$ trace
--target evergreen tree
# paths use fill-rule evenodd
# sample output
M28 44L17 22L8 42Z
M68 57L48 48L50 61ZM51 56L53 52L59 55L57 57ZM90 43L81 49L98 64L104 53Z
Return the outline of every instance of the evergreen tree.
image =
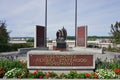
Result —
M9 32L7 32L6 26L5 22L0 22L0 44L7 44L9 39Z
M113 43L118 44L120 44L120 22L116 22L113 26L113 24L111 24L111 32L113 39Z

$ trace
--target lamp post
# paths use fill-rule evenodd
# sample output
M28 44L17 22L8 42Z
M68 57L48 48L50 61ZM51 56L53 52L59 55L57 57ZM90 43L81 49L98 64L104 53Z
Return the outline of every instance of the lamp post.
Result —
M77 0L75 0L75 48L77 45Z

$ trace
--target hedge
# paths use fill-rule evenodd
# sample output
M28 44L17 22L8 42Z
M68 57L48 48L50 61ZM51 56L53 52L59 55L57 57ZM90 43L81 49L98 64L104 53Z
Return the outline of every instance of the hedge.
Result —
M16 51L20 48L28 48L33 47L33 45L26 43L22 43L24 44L0 44L0 52L5 52Z

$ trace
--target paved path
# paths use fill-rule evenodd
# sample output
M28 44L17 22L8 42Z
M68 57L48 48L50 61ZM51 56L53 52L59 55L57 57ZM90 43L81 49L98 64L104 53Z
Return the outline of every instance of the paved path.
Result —
M97 60L97 58L100 58L101 60L105 60L105 59L109 60L115 58L119 58L120 60L120 53L116 52L105 52L105 54L96 53L95 55ZM27 56L27 54L18 54L18 52L16 51L14 52L6 52L0 53L0 56L17 56L17 59L20 60L20 59L24 60L28 59L26 58Z
M104 59L111 60L109 59L119 58L120 60L120 53L116 52L105 52L105 54L96 54L96 58L100 58L102 60L106 60Z
M0 52L0 56L5 55L13 55L18 54L18 51L13 51L15 52Z

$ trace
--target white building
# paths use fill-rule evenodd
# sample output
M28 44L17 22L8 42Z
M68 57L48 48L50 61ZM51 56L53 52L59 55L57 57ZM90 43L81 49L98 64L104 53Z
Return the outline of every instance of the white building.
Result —
M87 45L92 44L96 45L97 46L103 48L101 47L105 47L108 48L109 46L113 47L113 43L109 42L102 42L101 40L98 40L94 41L87 41ZM69 48L74 47L75 47L75 40L67 40L66 42L68 47L71 47ZM47 43L47 45L49 48L55 46L56 46L56 40L53 40L52 43Z
M27 41L25 40L10 40L9 43L16 44L27 43Z

